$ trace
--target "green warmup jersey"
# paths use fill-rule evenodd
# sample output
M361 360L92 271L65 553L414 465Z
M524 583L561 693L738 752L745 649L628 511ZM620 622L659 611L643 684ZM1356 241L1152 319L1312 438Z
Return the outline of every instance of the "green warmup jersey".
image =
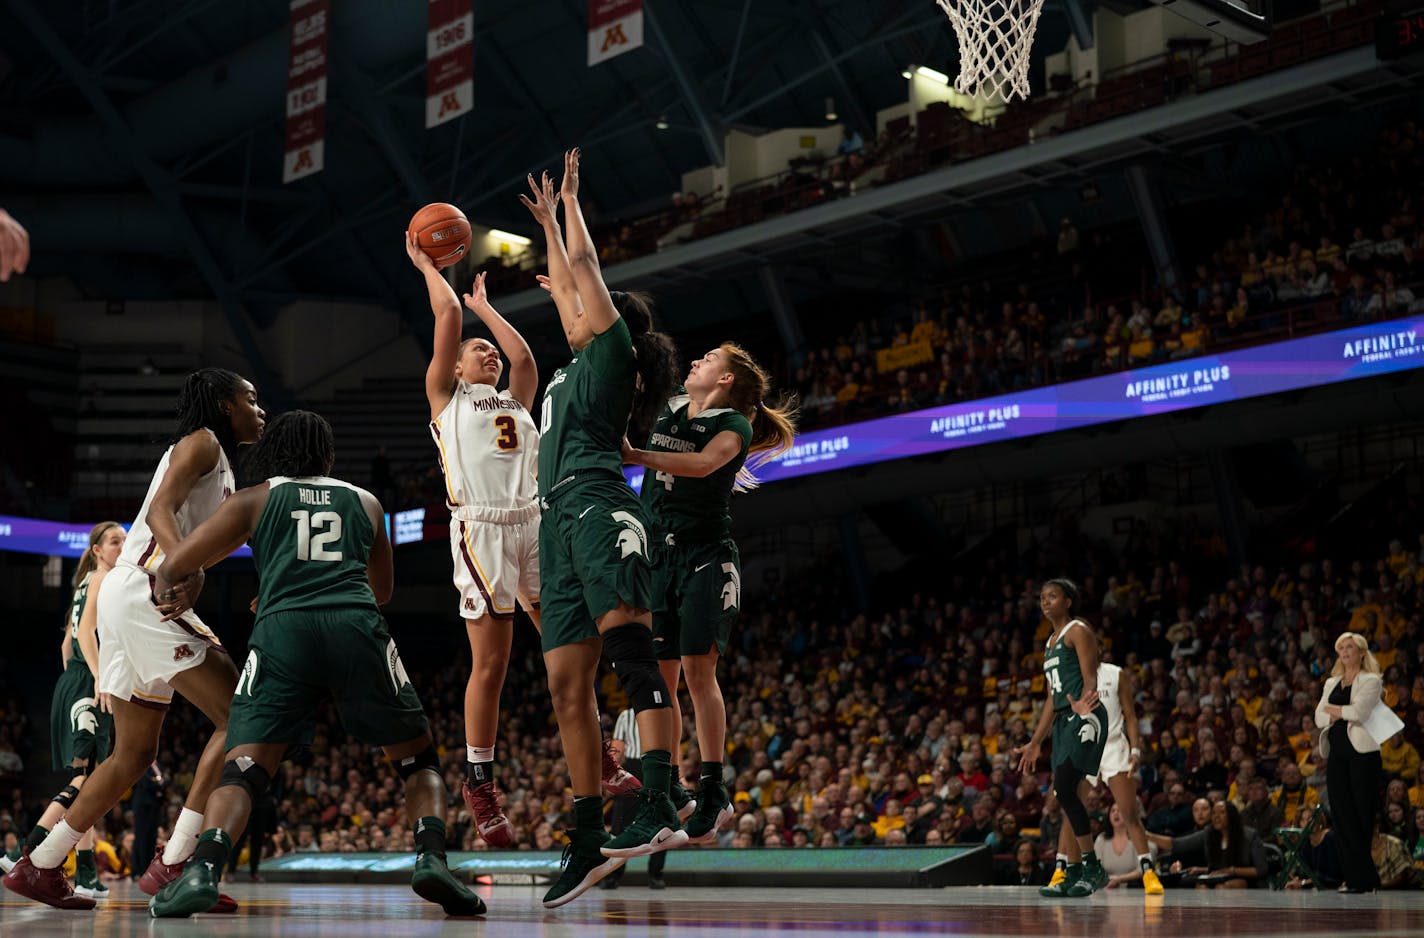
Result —
M325 477L293 478L276 477L268 480L269 497L250 541L259 578L258 620L275 613L301 609L321 609L377 606L367 578L367 564L375 533L357 488L342 481Z
M538 488L540 497L547 501L567 491L575 481L599 478L623 482L621 447L631 409L635 385L635 359L628 327L621 317L607 330L596 336L567 366L555 372L546 389L541 410Z
M1071 630L1071 626L1058 635L1050 637L1044 660L1045 676L1052 693L1052 707L1056 711L1070 707L1069 693L1076 699L1081 698L1083 691L1083 676L1076 650L1066 645L1063 639ZM1082 623L1075 620L1077 627L1087 628Z
M671 534L681 543L710 543L730 538L732 534L730 504L737 473L746 460L752 436L752 426L745 416L731 408L715 408L702 411L695 417L687 417L690 399L684 392L671 398L649 436L647 449L651 451L690 453L702 451L720 432L731 431L741 438L741 447L737 457L704 478L678 477L669 473L648 471L644 478L642 496L652 525L660 535Z
M92 577L91 573L86 575L75 590L72 600L69 618L71 651L72 655L71 660L86 664L78 637L79 626L86 603L88 591Z

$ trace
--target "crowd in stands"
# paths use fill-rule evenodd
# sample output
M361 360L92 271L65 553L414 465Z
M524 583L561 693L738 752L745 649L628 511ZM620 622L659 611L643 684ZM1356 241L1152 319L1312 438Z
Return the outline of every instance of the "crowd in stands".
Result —
M1424 309L1424 297L1415 294L1424 279L1424 232L1418 217L1424 166L1424 127L1409 121L1383 131L1372 150L1335 166L1299 165L1273 204L1226 239L1204 249L1182 289L1108 300L1093 271L1108 264L1107 252L1084 239L1069 219L1063 219L1054 245L1026 266L1054 272L1037 287L1022 282L1023 271L1005 280L947 283L924 294L907 309L848 319L817 317L821 332L808 338L812 349L804 365L786 372L782 378L801 394L806 425L827 424L957 402L1294 335L1324 327L1399 316Z
M1038 582L1065 569L1081 579L1085 615L1100 635L1105 655L1135 675L1144 752L1138 772L1146 826L1165 844L1217 823L1273 843L1278 828L1303 826L1325 798L1314 709L1334 659L1333 639L1347 628L1367 636L1384 673L1384 701L1404 718L1406 728L1382 750L1389 788L1382 793L1379 856L1406 861L1393 880L1410 885L1424 865L1424 629L1424 535L1405 540L1399 539L1340 554L1227 570L1222 559L1175 545L1193 543L1179 531L1137 536L1122 550L1066 533L1024 561L984 564L985 574L955 574L939 592L910 595L902 606L868 614L849 603L832 569L813 570L804 581L768 585L744 612L723 665L729 713L726 776L737 813L719 843L732 849L986 843L1000 856L1002 882L1039 882L1054 851L1060 821L1045 762L1021 777L1012 752L1028 735L1046 698L1041 658L1048 627L1038 611ZM261 840L263 853L411 849L395 773L378 752L347 740L327 713L312 747L285 766L275 784L273 817ZM572 798L534 644L521 640L508 679L497 763L521 849L555 850L571 822ZM415 677L440 742L450 792L457 793L463 769L460 718L466 666L453 663ZM170 772L168 823L172 823L203 743L203 721L188 707L174 707L159 760ZM1089 797L1100 852L1126 849L1105 786ZM451 848L483 849L457 795L452 795ZM598 688L606 727L628 703L610 676ZM120 806L104 825L115 844L125 843L131 820ZM690 726L681 775L694 786L700 761ZM1332 836L1322 815L1308 838L1316 848ZM9 829L21 830L29 820L12 808ZM1194 864L1178 850L1163 861Z

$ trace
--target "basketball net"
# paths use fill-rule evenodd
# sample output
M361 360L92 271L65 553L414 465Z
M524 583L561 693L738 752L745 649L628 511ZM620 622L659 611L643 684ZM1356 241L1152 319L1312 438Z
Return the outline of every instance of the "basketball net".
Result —
M1044 0L937 0L949 18L958 39L961 66L954 88L963 94L1007 102L1015 95L1026 99L1030 93L1028 73L1032 42Z

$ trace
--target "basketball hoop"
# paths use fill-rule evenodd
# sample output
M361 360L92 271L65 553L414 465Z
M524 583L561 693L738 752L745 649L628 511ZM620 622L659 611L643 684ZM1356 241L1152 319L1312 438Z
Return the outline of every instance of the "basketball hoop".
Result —
M958 39L961 67L954 86L959 93L1008 102L1014 95L1026 99L1030 93L1028 74L1032 42L1044 0L937 0L949 18Z

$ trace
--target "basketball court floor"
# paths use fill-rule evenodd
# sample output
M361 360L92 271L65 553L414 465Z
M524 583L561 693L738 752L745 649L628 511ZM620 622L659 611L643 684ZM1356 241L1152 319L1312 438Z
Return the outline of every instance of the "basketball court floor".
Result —
M1029 890L1013 887L829 890L671 888L658 892L627 884L616 891L595 890L552 913L540 905L543 887L515 886L479 887L491 911L482 919L449 919L400 886L250 884L240 881L224 886L243 906L234 916L205 915L186 920L153 920L147 914L146 897L124 882L95 913L59 912L4 894L0 901L0 934L22 938L170 936L174 938L273 938L286 935L308 938L422 938L445 935L602 938L606 936L730 936L792 934L808 937L870 935L887 938L928 935L1116 938L1141 934L1159 938L1207 938L1211 936L1307 936L1399 938L1424 934L1424 892L1351 895L1256 891L1231 893L1177 892L1149 901L1139 892L1108 892L1077 902L1041 900Z

